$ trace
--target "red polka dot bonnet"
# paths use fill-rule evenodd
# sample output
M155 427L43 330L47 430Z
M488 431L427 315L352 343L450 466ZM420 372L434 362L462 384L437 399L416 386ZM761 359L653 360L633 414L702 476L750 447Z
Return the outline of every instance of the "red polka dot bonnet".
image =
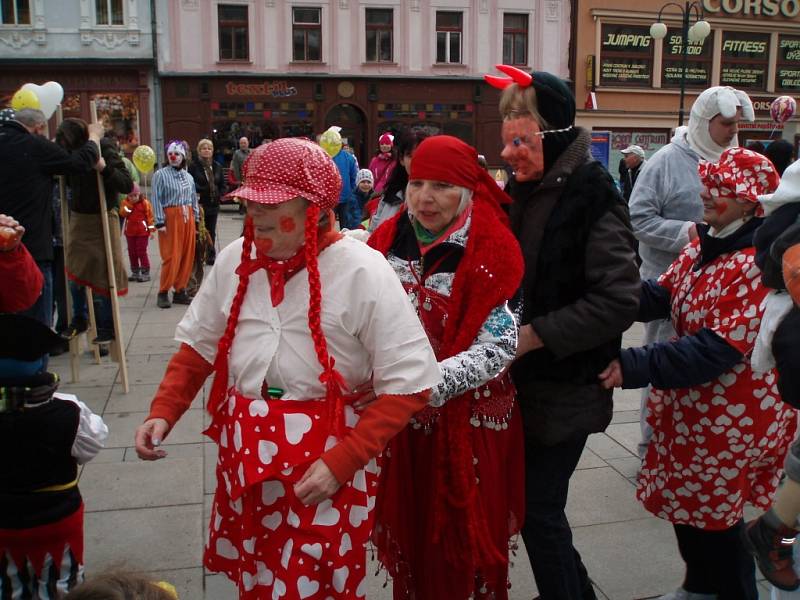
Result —
M243 176L244 184L234 192L235 196L261 204L279 204L297 197L302 197L324 210L331 209L338 204L341 187L341 177L337 168L333 161L321 147L311 141L297 138L282 138L271 143L260 146L250 153L243 167Z
M717 163L706 162L701 160L698 168L702 183L706 186L713 197L737 198L758 204L758 196L772 192L777 188L780 178L775 168L769 159L758 153L739 147L734 147L724 151Z

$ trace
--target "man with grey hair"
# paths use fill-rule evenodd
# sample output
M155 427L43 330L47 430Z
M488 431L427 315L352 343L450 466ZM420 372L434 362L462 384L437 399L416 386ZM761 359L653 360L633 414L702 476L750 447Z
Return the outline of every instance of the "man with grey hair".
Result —
M0 122L0 213L12 216L26 229L22 241L36 262L44 277L42 293L37 302L27 313L48 326L52 326L53 305L52 292L53 231L53 213L52 196L54 175L80 174L90 172L98 162L100 138L103 132L102 124L89 125L90 140L82 147L71 153L43 137L46 127L46 119L41 110L24 109L17 112L13 118Z
M242 167L250 152L249 143L249 139L243 136L238 140L239 148L234 154L231 164L231 168L238 184L242 184L242 177L241 173Z
M700 194L703 188L698 171L699 160L717 162L724 149L738 145L738 124L740 120L754 121L754 112L751 100L746 93L728 86L715 86L702 92L692 106L688 126L678 127L670 143L658 150L645 164L632 191L629 203L631 222L635 236L639 240L640 272L642 280L656 279L667 270L685 245L697 237L696 224L702 221L703 206ZM669 339L676 334L669 320L657 320L645 324L644 345ZM643 459L653 430L647 422L647 400L650 388L644 388L641 400L641 418L642 439L639 445L639 454Z

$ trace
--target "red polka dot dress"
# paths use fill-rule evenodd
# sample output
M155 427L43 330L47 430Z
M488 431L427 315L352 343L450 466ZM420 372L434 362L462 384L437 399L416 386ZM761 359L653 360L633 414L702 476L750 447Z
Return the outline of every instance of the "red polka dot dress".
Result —
M670 292L672 321L679 336L696 334L703 327L711 330L744 355L740 362L711 382L689 388L662 390L653 388L648 403L654 433L639 477L637 495L650 512L675 524L683 524L702 529L719 530L731 527L741 518L745 502L767 509L777 486L786 451L796 431L796 412L780 400L774 369L758 375L750 369L750 359L762 317L761 302L769 291L761 284L761 272L754 262L755 250L751 247L722 254L699 268L700 245L696 240L686 248L658 282Z

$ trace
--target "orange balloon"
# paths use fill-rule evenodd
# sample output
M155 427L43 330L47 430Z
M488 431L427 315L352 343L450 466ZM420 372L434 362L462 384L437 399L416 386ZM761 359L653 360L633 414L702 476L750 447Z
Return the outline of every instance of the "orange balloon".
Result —
M783 276L786 287L792 298L795 303L800 306L800 244L795 244L785 251L783 257Z

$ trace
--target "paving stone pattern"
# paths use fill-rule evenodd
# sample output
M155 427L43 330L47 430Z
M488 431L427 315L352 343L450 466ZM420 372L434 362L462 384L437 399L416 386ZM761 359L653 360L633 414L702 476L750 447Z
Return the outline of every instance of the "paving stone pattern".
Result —
M82 468L79 484L85 501L86 569L88 576L111 567L147 572L154 578L175 584L182 600L235 600L236 588L223 576L206 572L202 566L202 550L214 484L215 446L200 434L208 421L202 408L209 382L167 440L168 458L150 464L138 460L133 449L133 432L147 414L149 404L176 344L171 337L186 308L178 305L167 310L156 308L159 270L157 243L152 239L149 249L152 267L150 283L131 282L129 293L121 302L131 385L130 393L124 395L116 366L105 357L98 366L86 351L81 356L80 381L71 384L68 355L51 359L51 366L63 379L62 391L74 393L104 417L111 431L107 446L95 460ZM606 433L591 436L572 481L568 509L576 546L582 555L601 599L626 600L656 597L679 586L683 574L671 526L647 513L634 498L634 479L638 463L635 453L638 436L639 391L625 391L616 393L614 418ZM536 595L536 588L521 539L512 563L510 599L529 600ZM219 218L219 241L225 245L242 233L242 218L226 207ZM368 599L391 600L391 584L381 571L372 578ZM627 346L641 343L642 329L636 325L624 336ZM767 586L761 583L762 598L769 598ZM369 572L377 573L377 565L372 561Z

